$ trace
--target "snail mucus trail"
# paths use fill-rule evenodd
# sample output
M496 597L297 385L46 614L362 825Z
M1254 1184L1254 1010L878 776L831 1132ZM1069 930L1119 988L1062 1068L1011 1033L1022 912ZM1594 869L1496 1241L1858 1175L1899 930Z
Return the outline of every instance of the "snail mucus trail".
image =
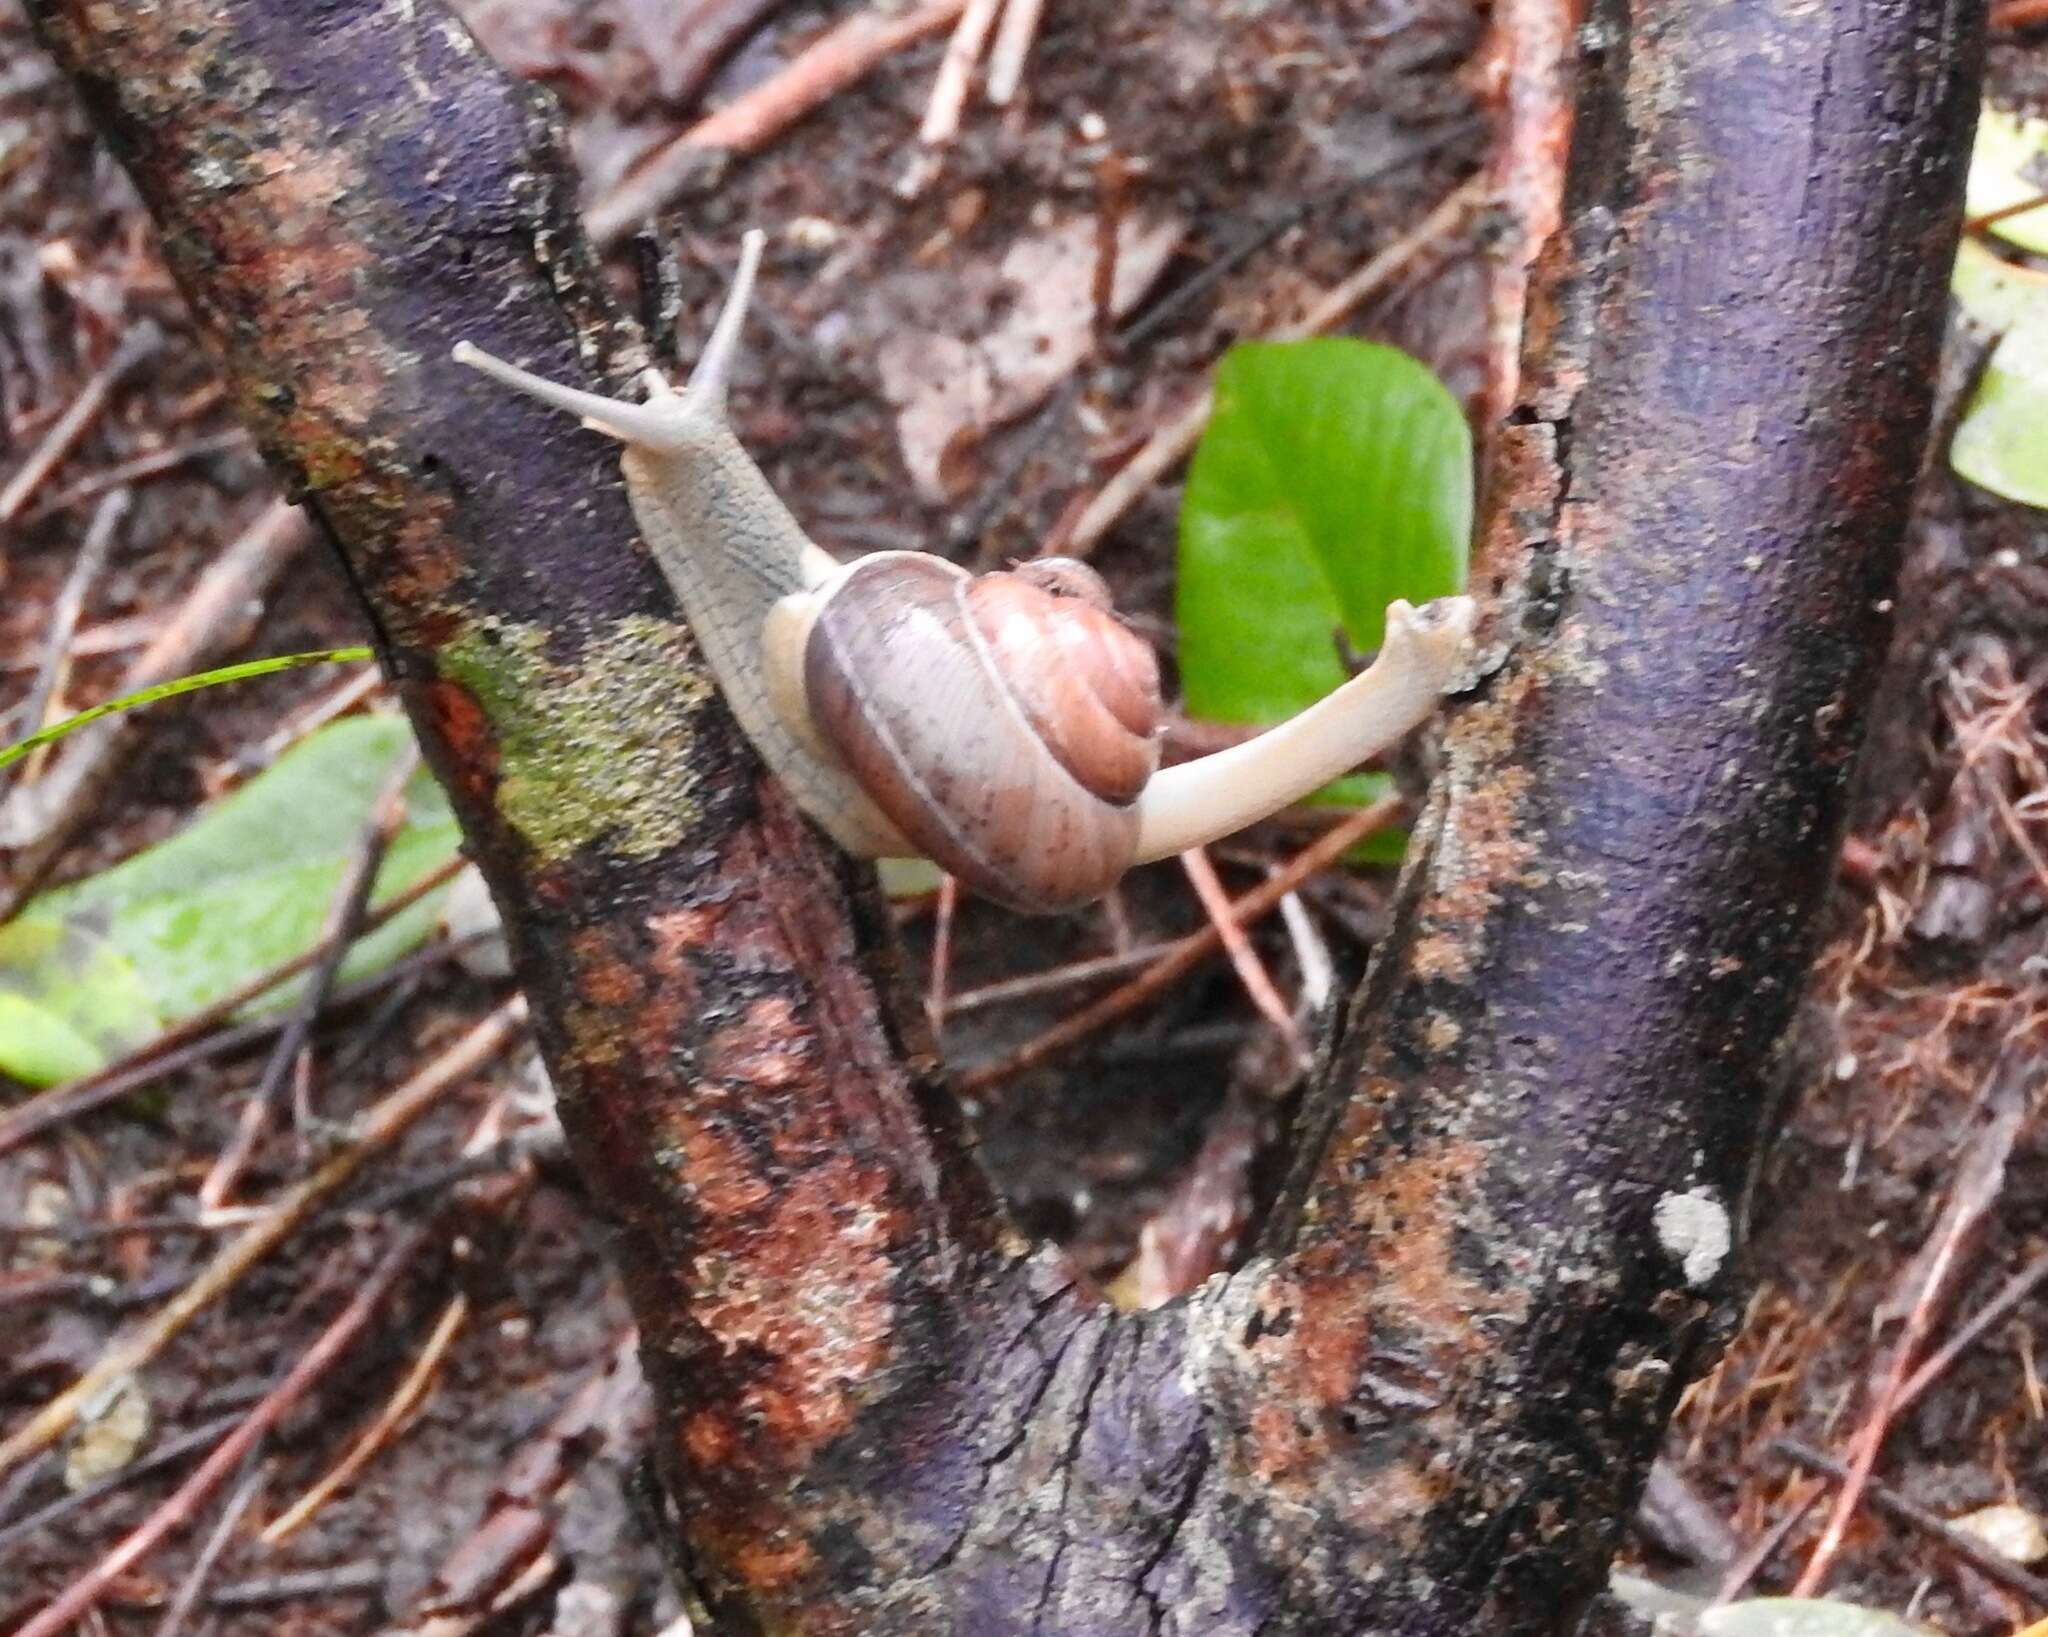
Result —
M924 552L882 551L842 566L808 539L726 424L726 388L765 236L748 232L731 292L687 386L678 393L658 370L644 371L645 403L614 400L547 381L460 342L453 357L619 441L632 510L744 732L805 813L857 857L929 857L979 894L1027 912L1063 910L1102 895L1128 868L1222 838L1291 804L1386 748L1425 719L1457 672L1475 615L1469 597L1388 605L1385 641L1373 665L1306 711L1234 748L1169 768L1158 767L1159 682L1151 650L1116 620L1101 580L1082 563L1049 558L979 577Z

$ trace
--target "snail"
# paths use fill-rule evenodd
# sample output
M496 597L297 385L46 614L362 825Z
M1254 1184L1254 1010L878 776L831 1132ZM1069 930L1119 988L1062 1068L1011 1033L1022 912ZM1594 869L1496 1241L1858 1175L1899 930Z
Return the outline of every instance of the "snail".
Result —
M1062 910L1103 895L1128 868L1208 843L1280 810L1385 748L1426 718L1457 670L1474 618L1469 597L1388 606L1385 643L1373 665L1312 707L1244 744L1191 762L1159 769L1160 684L1151 649L1116 620L1100 577L1078 561L1039 558L1012 571L977 576L924 552L882 551L843 566L807 538L725 422L725 390L764 239L747 233L733 287L686 387L678 393L657 369L644 371L646 402L615 400L552 383L460 342L453 357L623 443L622 467L633 511L743 731L803 811L857 857L928 857L980 895L1027 912Z

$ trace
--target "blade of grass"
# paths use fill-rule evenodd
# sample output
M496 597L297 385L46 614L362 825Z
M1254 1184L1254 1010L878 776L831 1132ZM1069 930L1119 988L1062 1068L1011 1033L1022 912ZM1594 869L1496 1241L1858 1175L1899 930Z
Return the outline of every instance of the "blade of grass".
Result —
M240 663L163 682L102 703L51 725L0 750L0 768L4 768L35 750L112 714L133 709L203 688L260 677L303 666L322 663L363 661L373 658L372 650L364 645L276 656Z

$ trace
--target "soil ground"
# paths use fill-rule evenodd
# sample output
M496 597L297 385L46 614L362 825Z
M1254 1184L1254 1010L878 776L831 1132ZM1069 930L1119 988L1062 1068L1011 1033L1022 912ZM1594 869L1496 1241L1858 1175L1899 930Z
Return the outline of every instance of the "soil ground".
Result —
M774 483L828 548L925 547L986 564L1033 550L1238 339L1285 319L1426 213L1484 154L1483 11L1462 0L1081 7L1053 0L1018 103L1002 112L970 99L958 143L927 167L915 138L944 38L911 47L671 213L662 239L614 258L623 299L654 269L694 336L743 226L777 229L736 420ZM1786 1130L1756 1187L1751 1295L1721 1367L1686 1398L1666 1459L1706 1523L1640 1545L1646 1570L1708 1585L1806 1495L1771 1441L1787 1435L1846 1459L1905 1327L1926 1357L2048 1241L2048 1172L2031 1063L2048 988L2048 875L2039 823L2048 771L2048 520L1966 489L1936 460L1922 492L1892 658L1808 1022L1788 1059ZM644 1415L630 1365L630 1325L575 1179L552 1153L536 1069L510 1058L464 1085L352 1190L260 1263L141 1375L151 1423L139 1460L262 1396L388 1251L396 1218L436 1225L372 1325L260 1449L251 1508L205 1579L190 1629L325 1634L442 1618L441 1631L653 1633L676 1618L634 1482ZM110 563L90 586L65 707L100 699L218 550L275 492L236 431L137 203L13 8L0 0L0 481L14 473L124 335L153 319L169 338L38 486L0 559L0 711L18 706L95 501L72 490L142 453L187 450L171 470L137 479ZM1206 1271L1201 1247L1172 1244L1190 1179L1231 1192L1291 1086L1287 1054L1219 959L1093 1043L988 1095L978 1112L986 1159L1024 1219L1107 1282L1131 1265L1148 1222L1183 1277ZM204 1265L223 1230L197 1222L194 1195L263 1066L261 1051L220 1061L0 1157L0 1431L9 1430ZM663 84L662 6L651 0L465 0L464 15L500 60L562 94L591 196L696 114L763 80L829 20L831 7L776 6L701 94ZM1948 1517L2000 1500L2048 1513L2047 1287L2037 1287L1898 1416L1875 1466L1880 1482ZM1027 301L1004 257L1080 223L1098 253L1107 222L1160 250L1132 314L1165 313L1135 344L1103 336L1072 377L1014 412L993 426L942 391L960 339L992 334ZM960 1008L963 992L1178 935L1201 913L1176 869L1136 876L1109 911L1029 923L965 902L950 937L942 1044L957 1067L994 1059L1120 979L1066 982L1016 1002ZM112 798L59 863L58 879L84 874L165 835L258 765L256 747L339 681L307 671L154 707ZM56 1454L0 1483L0 1628L11 1628L154 1510L199 1456L171 1458L51 1524L12 1527L67 1494ZM323 1109L357 1110L433 1056L502 994L501 980L438 964L384 1002L327 1016L316 1039ZM1832 1591L1978 1637L2043 1617L1929 1540L1863 1508L1835 1565ZM1469 399L1481 389L1484 233L1432 257L1360 317L1357 331L1413 350ZM1368 870L1323 878L1306 895L1319 941L1264 927L1256 947L1289 997L1302 989L1301 949L1326 944L1341 986L1363 970L1389 880ZM1123 519L1096 557L1139 627L1169 650L1176 484L1164 482ZM429 1397L364 1472L275 1547L252 1538L330 1467L397 1388L439 1324L451 1337ZM343 582L316 546L268 598L248 655L362 641ZM222 1498L120 1580L99 1616L107 1630L154 1630L221 1516ZM2012 1143L1930 1296L1926 1263L2002 1094L2001 1061L2019 1086ZM2048 89L2048 33L1998 43L1994 86L2037 106ZM1754 1589L1785 1589L1812 1552L1831 1490L1754 1569ZM309 1164L288 1132L259 1147L241 1197L272 1198ZM1276 825L1218 859L1240 890L1300 841ZM900 911L916 972L928 982L937 912L928 898ZM136 1216L179 1223L116 1236L24 1237L53 1219L74 1229ZM1963 337L1948 362L1951 402L1976 362Z

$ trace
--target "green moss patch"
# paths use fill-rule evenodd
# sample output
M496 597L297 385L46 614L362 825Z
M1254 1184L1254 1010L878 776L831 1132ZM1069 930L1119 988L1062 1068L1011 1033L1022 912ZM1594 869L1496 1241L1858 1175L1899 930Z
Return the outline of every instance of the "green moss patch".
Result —
M687 713L710 697L711 683L698 668L682 626L635 615L585 650L576 664L559 663L547 655L547 634L541 627L494 620L480 622L441 652L444 672L474 695L490 721L501 751L498 809L542 859L559 862L594 844L631 859L653 856L681 841L699 813Z

